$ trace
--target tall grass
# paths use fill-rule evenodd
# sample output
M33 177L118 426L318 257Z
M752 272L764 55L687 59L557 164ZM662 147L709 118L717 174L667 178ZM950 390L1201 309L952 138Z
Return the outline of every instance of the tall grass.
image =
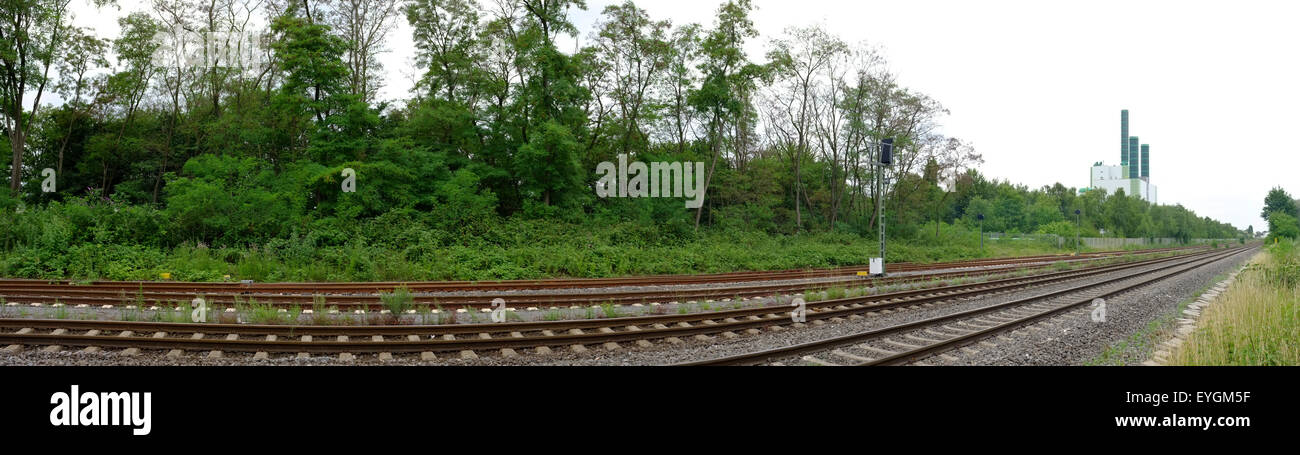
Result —
M1285 242L1272 247L1267 253L1257 256L1228 289L1218 297L1214 304L1204 309L1198 327L1171 356L1168 364L1177 365L1300 365L1300 256L1294 242Z
M387 293L381 292L379 295L384 308L390 312L389 319L393 321L400 320L405 312L414 308L414 297L407 286L403 285L398 287L391 293Z

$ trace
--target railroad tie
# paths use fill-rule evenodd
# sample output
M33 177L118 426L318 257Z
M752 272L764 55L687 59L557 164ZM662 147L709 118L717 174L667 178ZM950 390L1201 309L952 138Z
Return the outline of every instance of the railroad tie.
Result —
M201 333L194 333L191 338L192 339L200 339L204 338L205 334Z
M910 350L920 348L921 346L901 342L890 339L886 339L885 342L890 344L904 348Z
M460 353L460 358L468 360L477 359L478 357L476 353L472 350L461 350Z
M51 345L44 348L43 351L49 353L55 353L61 351L64 347L60 345Z
M425 351L420 353L420 357L421 361L432 361L437 359L436 355L433 352Z
M925 345L940 343L943 341L941 340L937 340L914 335L910 334L904 334L903 337L913 341L917 341L923 343L923 347Z
M393 355L389 352L380 352L377 359L383 362L393 361L394 360Z
M837 356L851 360L857 362L868 362L874 359L872 359L852 354L839 349L835 349L831 353Z
M54 336L63 335L67 333L66 329L58 328L60 329L56 329L51 332L51 335L56 335Z
M101 331L96 329L92 329L92 330L87 331L86 336L99 336L101 333Z
M213 359L219 359L224 357L224 355L223 351L217 350L213 350L208 353L208 358Z
M451 334L444 334L443 336L443 340L450 341L455 341L456 339L455 335Z
M79 352L89 354L96 353L100 352L102 349L98 346L88 346L83 349Z
M233 333L226 335L226 340L232 341L237 340L238 340L239 336L238 334Z
M588 349L584 345L580 344L574 344L570 346L571 351L578 354L588 352Z
M822 366L840 366L840 365L823 360L810 356L805 356L801 358L806 362L811 363L815 365Z
M383 342L385 341L384 336L380 335L373 335L372 338L372 342Z
M407 341L414 342L419 342L421 338L417 335L411 334L407 336Z

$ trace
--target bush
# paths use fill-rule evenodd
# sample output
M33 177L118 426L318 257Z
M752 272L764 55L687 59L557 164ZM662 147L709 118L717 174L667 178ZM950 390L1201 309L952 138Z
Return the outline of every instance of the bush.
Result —
M1270 238L1279 237L1294 239L1300 238L1300 222L1294 217L1280 211L1276 211L1269 214L1269 224Z

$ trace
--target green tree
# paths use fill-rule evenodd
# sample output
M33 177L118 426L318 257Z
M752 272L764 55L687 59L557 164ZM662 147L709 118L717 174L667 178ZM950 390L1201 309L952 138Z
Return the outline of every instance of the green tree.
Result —
M50 69L56 65L62 56L70 25L67 9L72 0L0 0L0 114L12 154L10 184L10 191L16 195L19 190L27 139L31 129L31 119L36 117L47 85L50 81ZM96 7L107 3L103 0L95 0ZM29 113L25 107L29 104L33 107ZM28 98L28 93L35 91L33 98Z
M453 104L471 100L478 82L480 69L478 59L482 56L477 35L480 31L478 8L472 0L411 0L404 8L417 52L416 64L425 71L417 83L418 98L439 98Z
M1290 194L1280 187L1274 187L1267 195L1264 202L1264 207L1261 213L1261 218L1269 219L1271 213L1279 211L1294 218L1300 218L1300 209Z
M270 27L276 38L271 47L279 68L284 71L284 80L271 101L274 143L268 160L278 168L285 162L299 159L318 127L324 127L334 114L347 111L355 98L349 94L347 83L348 69L342 58L346 47L342 39L329 33L328 27L291 14L285 14L276 18Z
M609 66L606 76L612 89L610 93L618 110L617 134L620 152L629 154L648 148L649 138L645 130L646 119L657 119L658 105L651 97L650 91L670 64L670 53L667 32L671 25L668 21L652 21L647 12L629 0L620 5L613 5L606 7L597 26L598 30L596 45L599 55Z
M710 163L706 174L704 187L707 194L723 146L725 133L728 125L738 125L746 120L749 90L755 79L763 74L763 68L750 63L744 49L745 39L759 36L748 14L753 8L751 0L730 0L719 8L715 24L702 41L700 50L702 58L699 68L703 78L701 86L689 94L690 103L707 121L707 138L710 155ZM695 225L697 230L705 206L701 206L697 211Z

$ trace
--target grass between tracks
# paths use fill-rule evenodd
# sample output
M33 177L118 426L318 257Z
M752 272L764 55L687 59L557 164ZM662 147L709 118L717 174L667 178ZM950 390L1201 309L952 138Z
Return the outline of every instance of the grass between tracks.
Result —
M208 308L207 322L224 323L336 325L457 324L459 317L474 322L485 322L488 318L473 308L445 308L436 303L415 305L414 296L408 288L400 285L394 292L379 294L385 312L356 312L328 304L325 296L315 295L309 308L293 305L286 308L235 295L234 307L217 306ZM929 279L871 287L849 287L809 288L803 293L807 302L863 296L914 289L966 284L1092 267L1099 267L1174 256L1174 252L1154 252L1143 254L1097 259L1084 262L1058 263L1041 269L1015 268L980 276ZM552 308L531 316L529 320L553 321L564 320L614 318L630 316L662 315L671 312L686 314L741 309L748 306L761 305L760 301L744 302L737 295L729 301L692 300L673 305L633 307L615 305L611 302L599 303L579 308ZM121 294L122 304L115 312L85 314L126 321L189 322L193 309L188 301L148 302L138 292L134 295ZM506 321L519 322L525 318L512 311L506 311ZM0 306L0 317L13 317L11 308ZM45 313L34 316L50 318L48 309ZM788 303L787 295L777 305ZM65 314L54 318L65 319L70 316ZM53 311L66 311L63 306ZM25 318L31 314L18 314Z
M1293 240L1272 246L1244 269L1231 286L1218 296L1214 303L1203 310L1197 328L1169 358L1169 365L1300 365L1300 249Z

